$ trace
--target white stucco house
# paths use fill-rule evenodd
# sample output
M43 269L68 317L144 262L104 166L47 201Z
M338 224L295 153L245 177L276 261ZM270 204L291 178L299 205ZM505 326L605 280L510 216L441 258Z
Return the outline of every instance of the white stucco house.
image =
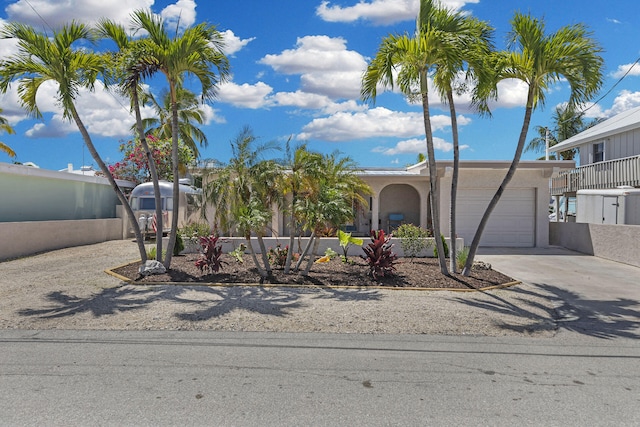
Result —
M573 169L576 164L572 161L522 161L514 177L492 215L481 240L481 246L506 247L545 247L549 245L549 179L561 171ZM373 190L368 210L358 213L353 223L345 225L349 231L361 235L368 235L373 228L391 231L404 222L430 229L429 184L428 163L422 162L406 168L396 169L364 168L360 173ZM511 161L461 161L457 200L457 235L464 239L465 244L470 243L486 207L502 180ZM445 237L449 235L449 215L452 161L437 161L441 222L441 230ZM274 217L272 228L276 235L288 236L285 217L279 213Z

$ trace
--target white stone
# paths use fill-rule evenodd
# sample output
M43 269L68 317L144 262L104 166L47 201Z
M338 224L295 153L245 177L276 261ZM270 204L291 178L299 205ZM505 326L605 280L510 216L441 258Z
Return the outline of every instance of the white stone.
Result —
M162 274L166 272L166 269L163 264L156 260L147 260L144 265L141 265L139 271L141 275L145 276L155 274Z

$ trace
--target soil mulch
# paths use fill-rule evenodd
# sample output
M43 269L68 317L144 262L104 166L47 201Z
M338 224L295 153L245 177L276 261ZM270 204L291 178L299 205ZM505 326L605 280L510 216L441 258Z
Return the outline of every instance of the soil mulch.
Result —
M195 265L198 253L172 257L171 269L164 274L142 277L138 274L140 263L136 262L128 265L112 269L113 272L140 284L155 283L208 284L212 283L231 284L275 284L360 287L382 286L396 288L426 288L472 290L503 285L514 282L514 279L492 269L473 269L469 278L456 273L448 277L441 274L437 258L431 258L401 258L395 262L395 273L375 280L369 274L369 269L365 261L358 257L350 257L347 264L338 257L324 263L314 263L308 276L294 273L285 275L282 268L274 268L271 276L262 280L249 256L245 256L243 264L226 254L220 258L226 263L218 273L201 272ZM305 261L301 270L307 265Z

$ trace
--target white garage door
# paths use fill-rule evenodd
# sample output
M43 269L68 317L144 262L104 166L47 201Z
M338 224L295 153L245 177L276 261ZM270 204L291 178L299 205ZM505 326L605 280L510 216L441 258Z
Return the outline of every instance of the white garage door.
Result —
M499 247L535 247L535 188L530 188L506 189L498 204L492 213L482 236L480 246ZM479 222L489 202L496 190L478 189L465 189L458 192L457 202L457 234L464 238L465 245L471 244Z

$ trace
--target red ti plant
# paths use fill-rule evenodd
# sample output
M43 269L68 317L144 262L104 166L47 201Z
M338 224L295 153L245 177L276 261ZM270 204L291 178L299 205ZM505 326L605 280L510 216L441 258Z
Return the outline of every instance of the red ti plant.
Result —
M371 230L371 242L362 248L365 253L365 255L361 257L368 263L370 271L369 272L375 281L386 275L391 275L395 270L394 262L396 261L397 255L391 250L394 245L390 243L391 235L385 235L384 230Z
M206 269L210 273L217 272L222 268L222 264L227 264L219 258L222 256L222 247L218 244L219 236L210 235L210 236L204 236L199 238L199 242L201 249L200 258L195 262L195 266L203 273Z

